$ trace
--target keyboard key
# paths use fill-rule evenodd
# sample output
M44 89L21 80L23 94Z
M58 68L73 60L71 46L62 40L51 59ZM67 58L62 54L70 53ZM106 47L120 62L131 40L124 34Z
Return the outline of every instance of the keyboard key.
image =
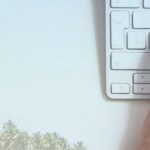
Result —
M135 6L135 8L140 6L140 0L111 0L111 7L121 8L125 7L128 8L134 8Z
M113 54L112 52L111 59L111 68L114 70L150 70L150 53L139 53L141 52L137 53L138 52L134 53L130 52L126 53L122 52L123 53L119 52L114 52Z
M133 82L136 84L146 84L146 83L150 84L150 74L134 74Z
M150 94L150 84L134 84L134 89L133 87L134 93L135 94Z
M111 14L111 48L114 49L123 49L124 47L125 42L124 39L124 30L125 28L129 28L129 15L128 11L113 11Z
M149 22L150 15L150 11L135 11L133 14L133 27L139 29L150 29L150 20Z
M146 49L146 34L143 32L128 32L127 40L128 42L128 49L132 49L139 50Z
M144 7L146 8L150 8L150 0L144 0Z
M150 32L148 35L148 46L150 50Z
M130 88L129 84L112 84L111 88L112 94L129 94L130 92Z

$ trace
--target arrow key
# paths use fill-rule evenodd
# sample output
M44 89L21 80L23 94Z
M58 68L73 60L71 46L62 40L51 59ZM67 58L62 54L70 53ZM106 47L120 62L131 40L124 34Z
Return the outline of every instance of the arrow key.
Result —
M134 94L150 94L150 84L134 84Z

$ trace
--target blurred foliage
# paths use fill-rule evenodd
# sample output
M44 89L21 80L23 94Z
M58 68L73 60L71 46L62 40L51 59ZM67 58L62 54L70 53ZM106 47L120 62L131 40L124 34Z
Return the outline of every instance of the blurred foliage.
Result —
M15 124L11 121L8 121L8 122L4 124L2 129L0 133L0 150L87 150L84 145L83 142L77 142L76 144L72 145L67 142L67 140L61 137L56 133L50 133L42 134L39 132L35 133L31 135L26 132L19 130Z

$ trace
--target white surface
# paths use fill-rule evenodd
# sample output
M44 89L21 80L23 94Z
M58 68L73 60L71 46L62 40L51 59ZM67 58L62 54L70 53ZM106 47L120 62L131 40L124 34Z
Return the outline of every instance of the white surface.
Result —
M28 1L18 0L12 1L10 0L0 1L0 15L1 19L0 30L0 66L1 70L0 79L0 124L10 119L14 120L20 128L31 131L56 131L73 142L79 140L83 140L89 150L137 150L140 132L144 117L149 108L149 101L109 101L104 95L105 90L104 67L105 58L104 55L105 36L104 31L104 0L52 0L48 1L32 0ZM29 30L23 30L24 27Z

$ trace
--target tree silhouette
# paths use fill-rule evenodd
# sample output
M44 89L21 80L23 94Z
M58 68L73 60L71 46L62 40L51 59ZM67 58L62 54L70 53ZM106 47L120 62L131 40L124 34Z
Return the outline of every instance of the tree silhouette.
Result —
M43 141L42 140L43 138L41 134L40 133L40 132L33 134L32 141L33 145L33 149L38 150L42 150L43 146L43 142L42 144Z
M19 131L16 126L15 126L13 122L9 121L8 122L4 124L3 128L0 134L0 150L18 150L23 149L21 150L26 150L26 148L28 144L28 134L24 132Z
M86 150L85 146L84 146L83 142L76 142L78 143L74 145L74 150Z
M42 134L39 132L35 133L32 135L30 135L26 132L19 130L15 124L11 121L8 121L8 122L4 124L2 129L0 132L0 150L87 150L84 145L83 142L77 142L76 144L72 145L69 144L67 140L61 137L56 133L50 133Z

